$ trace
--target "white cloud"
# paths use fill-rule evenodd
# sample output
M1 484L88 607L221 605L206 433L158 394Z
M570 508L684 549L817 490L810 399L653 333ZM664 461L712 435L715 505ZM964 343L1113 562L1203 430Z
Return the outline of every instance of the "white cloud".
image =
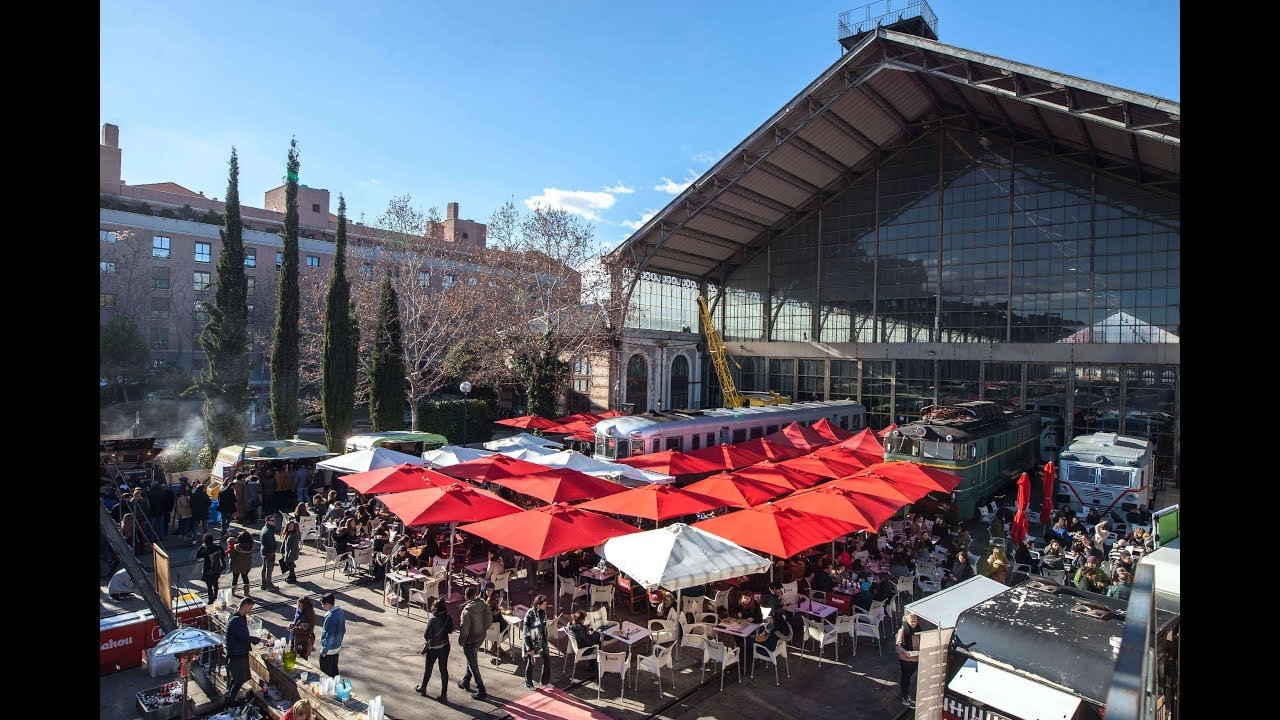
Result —
M690 155L690 158L704 167L709 166L718 160L724 154L717 150L704 150Z
M693 169L686 169L686 176L682 182L676 182L665 176L661 177L661 183L654 186L654 190L673 195L679 194L689 187L698 176Z
M616 198L608 192L599 192L575 190L565 190L554 188L543 188L543 194L530 197L522 200L526 207L533 209L538 206L555 209L561 209L593 221L602 221L597 211L606 210L615 204Z
M604 187L602 191L612 194L631 194L635 192L634 188L626 187L623 182L619 180L614 187Z
M646 209L639 220L624 220L619 224L632 230L637 230L652 218L658 211L654 209Z
M371 178L360 183L363 185L376 185L381 184L379 180L375 178Z

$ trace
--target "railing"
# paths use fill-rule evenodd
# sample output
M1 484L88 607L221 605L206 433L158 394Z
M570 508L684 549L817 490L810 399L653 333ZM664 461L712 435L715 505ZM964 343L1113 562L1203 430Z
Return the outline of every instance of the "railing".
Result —
M838 40L871 31L881 26L889 25L916 17L921 17L937 38L938 32L938 19L926 0L880 0L842 13L838 16Z
M1154 566L1140 563L1136 569L1114 672L1107 698L1106 706L1107 720L1151 720L1155 718L1156 682L1156 622L1154 584Z

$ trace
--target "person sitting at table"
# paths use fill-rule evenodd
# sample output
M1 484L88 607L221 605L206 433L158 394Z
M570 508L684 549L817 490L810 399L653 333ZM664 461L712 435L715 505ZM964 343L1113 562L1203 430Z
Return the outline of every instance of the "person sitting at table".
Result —
M567 628L567 632L572 636L576 645L579 650L601 646L602 637L599 631L586 625L586 612L579 610L573 614L571 621ZM590 669L592 673L596 673L596 661L592 659Z
M903 551L897 551L891 556L889 572L897 577L902 577L914 574L914 565L907 554Z
M653 595L657 600L653 605L653 608L656 618L665 619L671 610L676 607L676 598L674 594L663 588L658 588Z
M1108 521L1104 519L1094 525L1094 532L1092 538L1092 542L1095 548L1102 552L1106 552L1107 546L1113 542L1112 534L1111 534Z
M1116 572L1111 584L1106 590L1105 595L1108 597L1128 601L1130 596L1131 586L1131 577L1127 570L1119 568Z
M484 582L481 598L489 607L494 620L499 626L499 638L508 631L509 623L503 616L501 600L501 595L495 591L495 585L491 582ZM499 665L500 642L493 643L491 664Z
M1007 537L1007 531L1003 521L998 515L993 517L990 526L990 538L1003 538Z
M992 548L990 555L987 560L987 567L984 575L991 579L1004 584L1008 584L1010 567L1005 551L999 547Z
M897 586L889 573L881 572L876 577L876 579L872 586L872 596L875 601L886 601L897 594Z
M1095 526L1103 519L1097 507L1093 507L1089 507L1086 515L1084 519L1084 524L1091 526Z
M568 553L558 557L556 564L556 571L562 583L567 582L574 585L577 585L577 578L581 568L576 554Z
M1122 569L1128 572L1132 576L1135 571L1136 560L1129 547L1125 547L1112 563L1112 568L1113 572L1117 572Z
M505 572L505 566L499 554L497 548L488 550L488 559L483 576L483 580L487 582L492 582L494 576L499 575Z
M780 639L784 642L790 641L794 632L791 626L789 614L784 611L771 612L769 617L763 620L763 625L743 639L743 660L750 666L755 644L760 644L765 646L768 651L773 652L776 648L777 644Z
M1056 536L1049 541L1048 546L1043 552L1040 561L1040 567L1044 570L1064 570L1064 558L1061 543Z
M327 513L329 505L322 493L316 493L311 499L309 507L313 515L318 518L318 522L322 522Z
M1105 593L1111 582L1109 576L1101 569L1098 558L1091 556L1083 567L1076 571L1074 578L1074 583L1077 588L1101 594Z
M819 565L807 579L809 587L813 590L824 592L830 592L835 586L835 582L830 573L830 560L825 558L819 564Z
M1082 533L1085 531L1085 527L1080 518L1074 516L1067 519L1067 529L1068 535L1074 535L1078 533Z
M1035 542L1033 536L1029 535L1024 538L1022 543L1017 544L1014 550L1014 563L1019 564L1024 564L1030 566L1032 574L1038 574L1039 570L1039 561L1034 558L1031 554Z
M1075 541L1063 552L1063 568L1069 578L1084 564L1087 557L1083 543Z
M951 566L944 571L944 576L941 584L942 588L946 588L968 579L975 575L975 571L969 561L968 554L966 550L958 550L953 553L953 562Z
M740 597L736 609L730 608L729 617L748 621L754 623L762 623L763 617L760 605L751 594L743 593Z
M840 545L840 552L835 559L835 563L840 566L847 569L851 566L853 559L850 550L850 543L844 543Z

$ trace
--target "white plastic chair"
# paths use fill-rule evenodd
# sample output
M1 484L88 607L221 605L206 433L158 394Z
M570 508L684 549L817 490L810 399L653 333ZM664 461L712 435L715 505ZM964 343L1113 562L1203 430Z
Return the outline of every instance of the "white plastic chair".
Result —
M729 608L728 604L729 590L723 590L715 592L714 605L717 612L722 608L728 610Z
M938 591L942 588L932 575L918 574L916 577L916 583L922 595L927 595Z
M935 575L937 568L936 563L930 562L918 562L916 567L917 574L927 575L931 577Z
M438 598L440 595L439 590L441 582L428 578L423 588L419 589L415 588L410 590L406 607L406 612L414 602L420 603L424 610L429 606L431 598Z
M1012 569L1012 573L1021 573L1025 575L1029 575L1032 574L1032 567L1028 564L1019 563L1014 565Z
M1062 585L1067 585L1065 570L1042 569L1042 574L1046 577Z
M874 639L877 645L878 652L882 655L880 627L870 615L863 613L859 613L850 616L852 629L850 635L853 643L854 655L857 655L858 637L868 637Z
M915 592L915 578L911 576L897 577L896 592L898 594L905 593L913 597Z
M505 598L509 601L510 596L509 589L509 585L510 581L515 574L515 570L510 569L492 576L491 581L494 585L495 592L502 592Z
M322 578L332 565L333 576L336 580L336 574L337 570L351 560L353 556L351 552L344 553L340 555L336 552L336 546L332 545L325 546L326 555L322 569Z
M787 659L787 676L790 677L789 672L789 659L787 653L787 643L780 638L774 650L770 652L764 644L757 643L753 644L753 651L751 661L751 677L754 678L754 666L757 659L765 661L773 664L775 671L775 686L780 684L778 673L778 658Z
M608 673L619 674L620 678L620 699L625 699L625 675L627 671L627 653L622 651L616 652L608 652L600 651L597 656L598 678L598 692L597 699L600 700L604 675Z
M856 636L854 630L854 617L851 615L839 615L834 618L832 625L837 633L849 635L854 646L854 651L856 655Z
M634 682L634 686L638 691L638 678L640 671L654 673L658 684L660 694L662 690L661 681L661 669L665 667L672 670L673 692L675 687L673 659L670 648L655 642L651 655L638 655Z
M508 634L501 629L500 623L494 621L486 631L484 646L486 650L493 644L496 648L496 652L493 653L495 657L501 659L501 647L503 640L507 639Z
M789 593L798 594L798 581L793 581L786 583L782 583L782 590L784 597Z
M609 621L608 612L608 606L601 606L600 608L587 612L585 620L588 625L593 628L599 630L616 625L619 623Z
M589 590L590 596L590 602L593 607L598 603L604 603L612 607L615 596L615 585L591 585Z
M684 647L689 647L701 650L705 647L705 643L712 638L714 631L714 626L701 623L694 623L686 624L681 622L681 638L677 650L677 660L681 654Z
M675 621L663 619L652 619L648 621L648 628L650 632L651 641L655 644L672 644L676 642L678 633L677 630L677 624Z
M568 669L570 660L572 657L573 667L573 673L576 673L576 667L579 662L584 661L598 660L598 655L601 649L597 646L593 646L586 648L579 648L573 635L566 627L565 634L568 639L568 643L565 654L565 661L564 670Z
M827 593L823 591L815 590L811 590L809 596L811 600L821 602L825 604L827 597Z
M835 658L838 662L838 643L839 633L833 625L825 621L818 621L806 616L801 616L805 626L805 637L802 644L805 648L810 639L817 641L819 645L819 662L821 665L824 646L830 644L834 645Z
M313 515L309 515L302 518L299 522L300 542L304 543L308 541L313 541L319 551L322 534L318 526L317 520Z
M705 681L706 663L711 662L718 662L721 666L721 691L723 691L726 666L733 665L737 667L740 683L741 681L741 665L739 664L740 652L737 648L728 648L724 643L714 640L708 639L703 646L702 671L702 681Z
M566 584L561 584L559 591L560 596L568 595L571 599L570 604L570 610L574 606L579 598L590 598L589 584L583 583L578 585Z
M701 614L705 612L705 603L712 599L705 596L698 596L694 597L685 597L681 599L681 613Z

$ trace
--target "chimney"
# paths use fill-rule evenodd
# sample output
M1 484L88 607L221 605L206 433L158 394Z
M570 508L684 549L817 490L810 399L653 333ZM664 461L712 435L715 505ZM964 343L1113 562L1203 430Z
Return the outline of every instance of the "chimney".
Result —
M113 148L119 148L119 129L117 125L107 123L102 126L101 139L101 145Z
M446 220L458 220L459 203L455 202L447 203L447 213Z

